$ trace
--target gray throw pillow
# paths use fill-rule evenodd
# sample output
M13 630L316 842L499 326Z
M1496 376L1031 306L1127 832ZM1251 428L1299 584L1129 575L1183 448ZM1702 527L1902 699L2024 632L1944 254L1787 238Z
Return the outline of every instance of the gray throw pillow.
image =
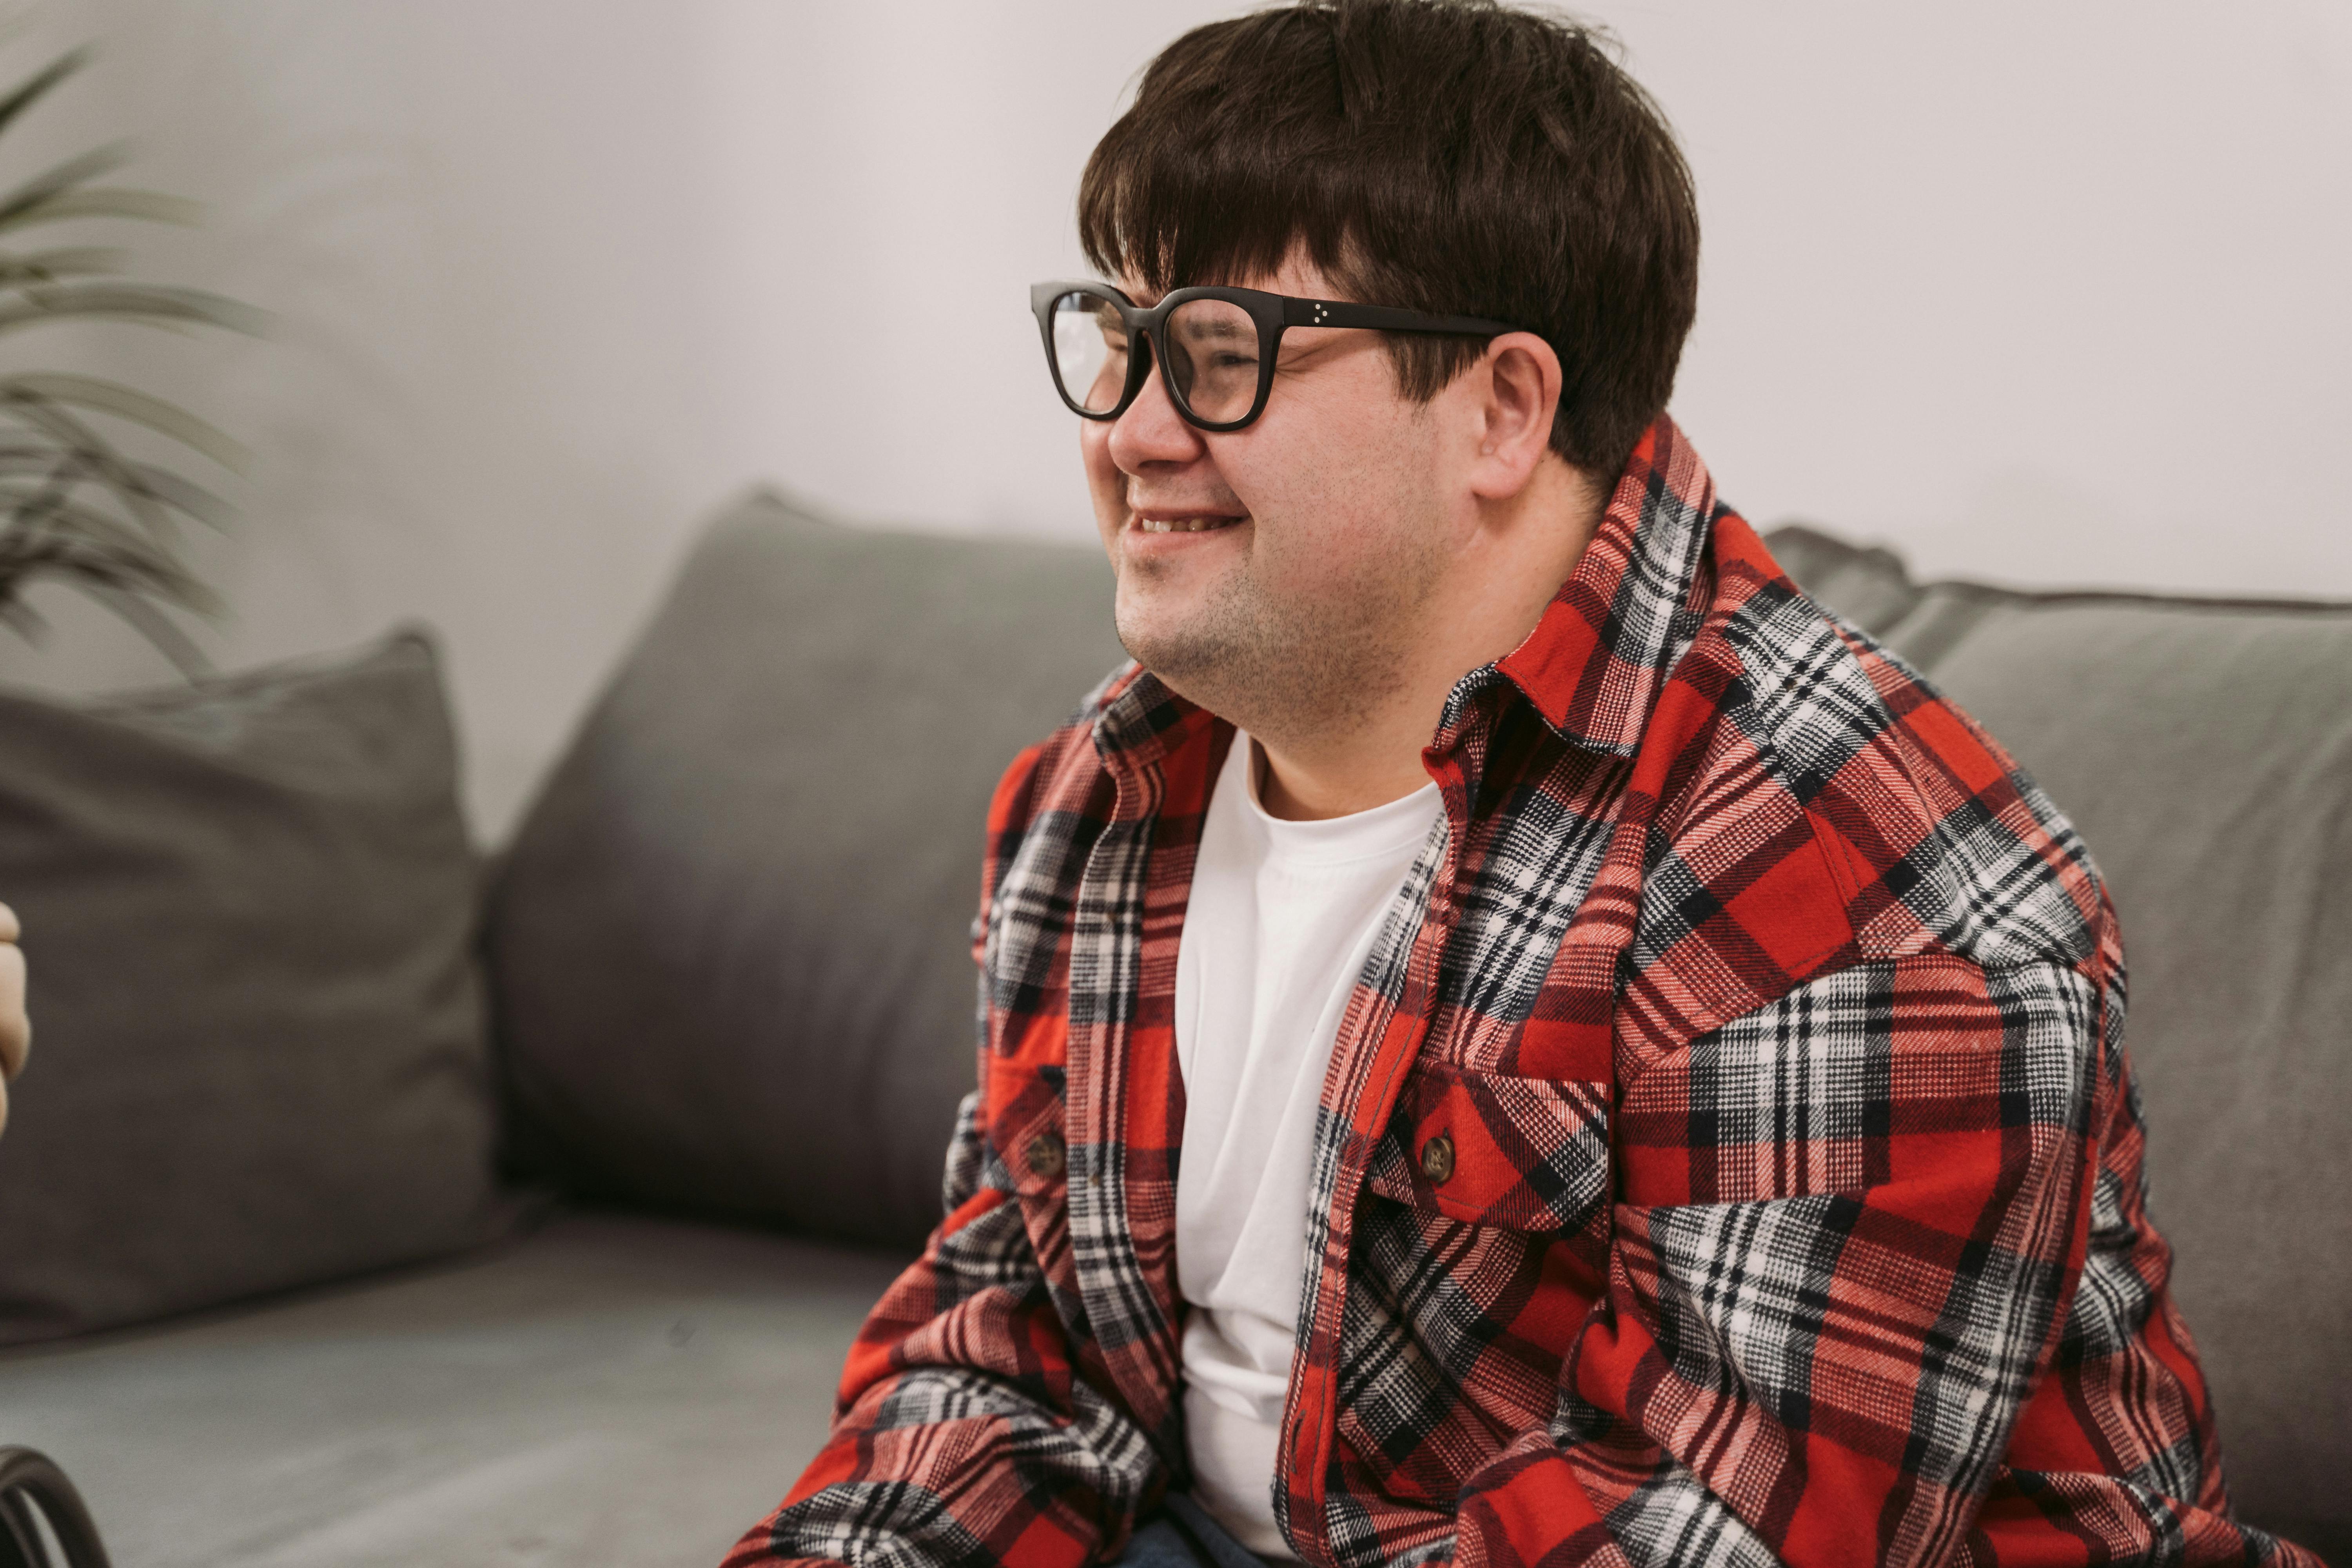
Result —
M515 1114L517 1163L590 1195L764 1220L803 1230L905 1245L938 1221L942 1163L957 1100L976 1080L975 975L969 949L988 799L1013 756L1047 733L1123 656L1111 627L1112 576L1098 550L994 539L955 539L843 528L765 494L750 499L711 529L529 813L494 884L488 920L495 1016Z
M345 662L286 666L139 697L81 705L0 691L0 895L22 914L37 1043L0 1146L0 1344L52 1338L444 1254L495 1236L509 1211L493 1188L494 1112L474 943L476 869L456 800L454 743L432 649L421 636L402 634Z
M2131 984L2127 1039L2143 1090L2151 1213L2176 1249L2174 1283L2215 1394L2231 1494L2250 1519L2316 1546L2352 1527L2352 605L2088 593L2020 593L1969 584L1913 584L1895 556L1792 526L1768 539L1783 567L1812 595L1903 654L1990 730L2077 824L2120 910Z

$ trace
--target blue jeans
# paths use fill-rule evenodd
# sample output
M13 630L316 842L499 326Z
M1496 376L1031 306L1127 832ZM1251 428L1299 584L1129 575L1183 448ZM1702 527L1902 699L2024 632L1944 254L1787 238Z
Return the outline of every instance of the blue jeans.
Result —
M1265 1568L1265 1562L1233 1538L1187 1495L1171 1492L1159 1511L1139 1525L1126 1550L1112 1568Z

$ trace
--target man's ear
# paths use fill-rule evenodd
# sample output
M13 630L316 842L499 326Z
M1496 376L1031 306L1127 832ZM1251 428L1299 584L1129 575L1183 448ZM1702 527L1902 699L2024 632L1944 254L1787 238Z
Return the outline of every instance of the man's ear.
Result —
M1461 378L1473 400L1474 432L1477 447L1470 476L1473 493L1486 500L1507 500L1523 489L1548 450L1563 382L1558 355L1543 339L1530 332L1515 331L1496 337Z

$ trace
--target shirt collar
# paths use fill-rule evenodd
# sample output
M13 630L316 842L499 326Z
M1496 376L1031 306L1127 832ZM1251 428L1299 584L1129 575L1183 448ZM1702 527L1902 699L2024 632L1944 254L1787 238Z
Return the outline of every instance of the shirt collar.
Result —
M1578 565L1521 645L1495 666L1564 740L1583 749L1623 758L1637 753L1654 702L1696 632L1700 611L1691 603L1717 506L1713 482L1702 460L1672 420L1662 415L1639 442ZM1448 705L1449 724L1480 673L1475 671Z

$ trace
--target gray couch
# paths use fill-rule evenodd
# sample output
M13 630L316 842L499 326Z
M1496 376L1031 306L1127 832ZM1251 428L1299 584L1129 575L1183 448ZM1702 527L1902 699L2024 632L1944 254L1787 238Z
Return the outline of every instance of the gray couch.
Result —
M76 1476L121 1564L708 1564L774 1501L823 1437L833 1380L862 1313L929 1223L952 1103L971 1072L966 933L989 784L1114 660L1104 568L1088 551L840 530L773 498L754 498L713 529L485 882L478 970L494 1034L465 1107L406 1115L410 1142L355 1167L339 1146L225 1164L205 1191L110 1196L79 1235L79 1257L121 1258L90 1289L58 1271L17 1290L0 1190L0 1331L17 1300L20 1348L0 1353L0 1440L41 1447ZM2132 1038L2151 1129L2152 1206L2179 1248L2176 1286L2207 1361L2242 1511L2352 1563L2352 1165L2342 1135L2352 1088L2352 608L1915 585L1893 556L1784 529L1774 547L1819 597L1904 651L1988 724L2077 818L2116 893L2133 963ZM184 1284L169 1251L117 1233L172 1207L278 1268ZM480 1172L487 1197L441 1202L430 1224L370 1193L426 1149ZM37 1089L73 1046L50 1031L17 1100L18 1130L74 1109ZM322 1218L216 1194L320 1186L332 1177L357 1194ZM337 1246L256 1242L295 1221L336 1231ZM419 957L420 991L446 1018L449 977ZM333 849L347 860L392 837L373 827ZM502 1184L472 1125L500 1128Z

